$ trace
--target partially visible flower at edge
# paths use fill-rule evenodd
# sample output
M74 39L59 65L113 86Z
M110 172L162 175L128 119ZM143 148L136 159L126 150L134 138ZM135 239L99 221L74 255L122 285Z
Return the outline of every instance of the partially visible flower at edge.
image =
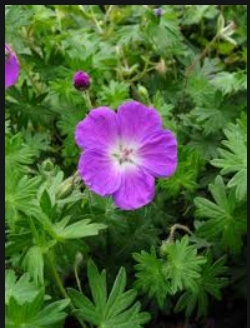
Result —
M75 73L73 77L73 81L74 87L78 90L83 91L89 88L90 84L90 79L89 75L85 72L80 70Z
M17 82L19 75L19 71L20 67L18 59L15 53L8 44L5 44L5 88L7 88L13 85Z
M162 8L155 8L154 10L154 14L157 16L162 16L163 12Z
M84 120L78 123L75 133L75 140L77 144L84 152L81 154L78 166L79 173L86 185L91 190L101 196L112 196L117 207L126 210L133 210L144 206L153 200L155 192L155 178L162 177L169 177L174 174L177 166L177 139L171 131L163 129L161 119L157 111L153 108L149 108L142 104L136 101L129 101L119 107L117 113L107 107L100 107L92 110Z

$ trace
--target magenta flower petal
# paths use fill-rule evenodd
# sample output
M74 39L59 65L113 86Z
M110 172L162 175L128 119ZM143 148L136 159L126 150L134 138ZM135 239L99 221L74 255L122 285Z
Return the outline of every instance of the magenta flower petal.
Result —
M81 155L78 167L78 170L83 180L88 187L93 191L102 196L110 195L114 193L120 186L121 182L121 173L110 159L103 153L96 151L91 150L87 150Z
M77 125L75 133L75 140L78 146L83 149L99 149L101 150L106 149L114 143L116 139L118 134L118 130L116 120L116 113L112 110L107 107L99 107L99 108L91 110L90 114L82 121Z
M145 172L141 169L135 168L129 168L123 172L122 177L121 184L118 190L113 194L113 198L116 205L120 208L124 210L134 210L146 205L151 202L154 197L155 191L155 181L153 177Z
M141 159L141 163L147 171L151 174L156 177L167 177L171 176L175 172L177 165L177 142L176 138L172 132L168 130L163 130L147 137L143 142L138 152L138 154Z
M17 82L19 74L19 62L17 57L15 53L11 48L9 45L5 44L5 88L7 88L13 85Z
M129 101L120 106L118 110L117 117L121 138L125 140L132 141L140 141L146 136L160 129L162 124L161 119L159 115L155 109L149 108L142 104L138 102L134 101Z

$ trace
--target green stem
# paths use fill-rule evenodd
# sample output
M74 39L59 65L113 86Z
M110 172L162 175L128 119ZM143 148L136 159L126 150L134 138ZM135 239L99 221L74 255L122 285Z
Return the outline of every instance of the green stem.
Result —
M130 82L134 82L140 80L144 77L144 75L150 72L151 71L155 70L155 67L148 68L148 65L147 65L140 74L131 79Z
M77 286L80 292L82 293L81 284L78 273L78 268L79 264L77 262L74 267L74 271L76 280Z
M87 19L91 19L94 23L96 26L98 30L102 35L103 31L99 23L96 18L95 14L92 8L92 5L90 5L90 9L91 13L90 14L86 12L83 5L78 5L79 8L83 16Z
M185 88L187 87L188 79L192 71L195 67L198 62L203 58L205 57L210 48L214 43L217 39L218 38L218 34L217 33L214 37L207 45L204 49L195 59L187 69L186 71L185 84Z
M38 96L39 95L41 94L41 91L33 77L30 73L28 69L26 67L24 61L23 61L20 59L19 59L21 66L23 70L27 76L31 83L31 84L35 90Z
M94 22L100 34L104 33L103 32L103 30L100 25L97 19L96 18L95 14L93 10L92 6L91 4L90 9L92 19Z
M50 266L51 269L53 274L59 290L64 298L67 299L69 299L69 297L63 285L62 280L56 268L55 263L54 261L51 253L47 253ZM72 303L70 303L71 308L74 310Z
M86 91L84 92L84 96L86 103L86 104L89 110L92 108L93 108L93 107L90 96L88 91Z
M110 15L110 14L114 7L114 5L110 5L105 15L105 16L104 20L107 21Z
M30 227L30 229L34 237L35 243L38 244L39 240L39 236L37 232L37 230L33 221L31 217L29 215L28 219Z
M62 279L61 278L58 272L56 267L55 262L51 253L49 253L47 254L50 266L59 290L64 298L70 300L70 306L71 310L75 310L75 308L70 299L63 285ZM78 320L83 328L87 328L87 326L78 316Z

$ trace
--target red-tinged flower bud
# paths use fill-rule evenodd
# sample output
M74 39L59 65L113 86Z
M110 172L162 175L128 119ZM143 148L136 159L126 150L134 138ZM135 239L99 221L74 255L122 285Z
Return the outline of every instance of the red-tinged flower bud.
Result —
M89 88L90 84L90 78L88 74L83 71L78 71L74 74L73 81L74 87L78 90L83 91Z

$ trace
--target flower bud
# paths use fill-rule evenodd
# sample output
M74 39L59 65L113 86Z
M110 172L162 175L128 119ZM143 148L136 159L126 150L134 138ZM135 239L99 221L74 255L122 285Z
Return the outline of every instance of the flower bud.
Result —
M162 16L163 12L161 8L155 8L154 11L155 16L159 17Z
M62 182L58 190L56 195L58 199L63 199L69 196L72 192L74 188L74 177L72 176Z
M41 166L41 169L44 171L48 172L53 171L54 167L54 165L51 159L48 159L44 160Z
M165 75L167 71L166 63L165 63L164 59L161 58L160 62L157 63L155 67L155 68L159 73L161 75Z
M73 83L75 88L80 91L83 91L89 88L90 84L90 78L88 74L83 71L77 71L74 75L73 79Z
M140 85L138 87L138 93L142 96L146 98L148 98L148 92L146 88L144 86Z
M83 257L82 253L78 252L76 255L75 260L75 265L78 267L83 261Z

